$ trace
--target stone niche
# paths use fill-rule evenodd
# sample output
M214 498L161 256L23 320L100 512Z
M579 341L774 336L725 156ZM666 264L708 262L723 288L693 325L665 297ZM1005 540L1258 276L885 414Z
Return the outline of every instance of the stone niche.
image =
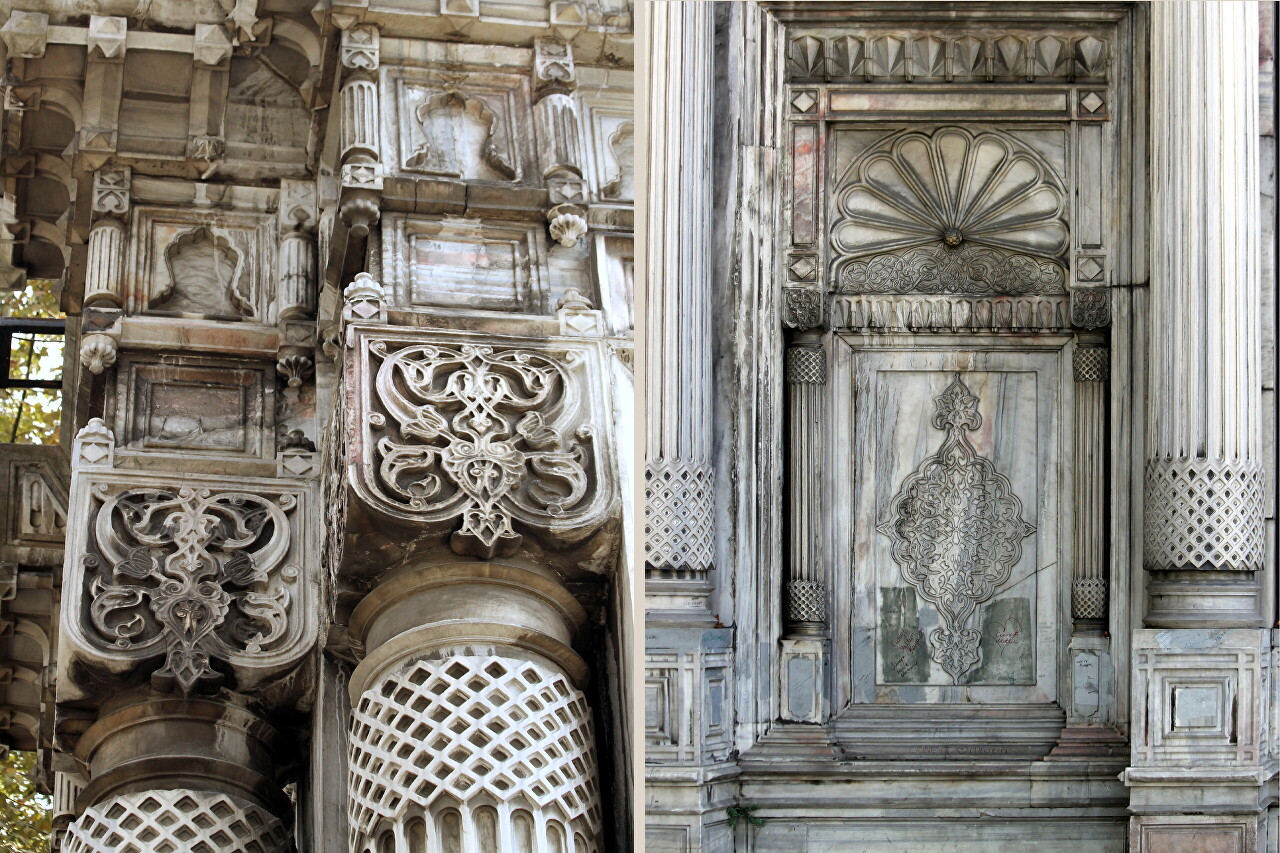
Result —
M274 459L275 385L274 371L245 361L208 358L158 359L152 356L129 354L122 357L117 374L115 431L120 450L177 455L216 455L221 458Z
M403 308L477 310L540 314L551 312L546 288L544 228L519 224L497 225L466 219L427 219L388 214L384 228L384 269L394 271L390 284L394 306Z
M495 73L462 74L445 70L396 68L387 70L387 91L392 93L384 119L384 144L390 148L387 159L393 171L411 176L432 177L456 180L527 183L536 175L528 78L522 75Z
M1073 477L1086 476L1084 452L1072 455L1078 417L1104 417L1090 408L1078 414L1072 354L1085 333L1096 348L1104 342L1115 254L1116 106L1108 81L1112 44L1104 29L1067 24L1031 29L957 21L903 28L875 23L842 27L793 26L787 33L783 226L788 240L783 269L788 300L830 298L828 320L783 322L802 331L826 324L819 446L825 455L791 476L816 479L832 511L810 522L825 555L828 612L851 617L830 619L830 708L838 740L850 758L1038 759L1052 750L1066 722L1071 680L1065 664L1072 639L1073 521L1103 508L1073 505ZM821 662L804 658L811 646L782 638L784 717L812 721L825 696L811 687ZM1100 697L1117 693L1108 683L1094 688L1093 717L1108 718ZM1110 646L1099 642L1095 659L1106 659Z
M274 293L275 250L274 219L266 214L139 207L134 212L135 253L132 285L125 304L128 312L269 323L275 322Z

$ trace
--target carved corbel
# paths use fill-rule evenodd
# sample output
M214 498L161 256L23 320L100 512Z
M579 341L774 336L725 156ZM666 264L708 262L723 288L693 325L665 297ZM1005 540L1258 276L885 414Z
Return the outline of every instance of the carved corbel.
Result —
M91 333L82 337L79 352L81 364L93 374L98 375L116 363L118 340L110 334L98 333Z
M340 91L341 186L340 216L354 238L364 237L379 219L380 199L383 188L380 131L380 100L377 74L380 58L380 34L376 26L362 24L350 26L342 32L340 58L345 78Z
M102 421L94 421L77 435L67 548L71 556L64 581L61 618L66 642L59 650L59 702L91 698L96 679L145 672L156 689L188 695L215 690L225 682L240 691L257 689L302 662L316 638L316 581L303 570L315 563L305 522L309 497L306 484L280 480L206 476L196 485L188 479L149 472L146 476L107 467L112 443Z
M344 291L344 305L342 315L344 324L352 322L370 322L385 323L387 319L387 291L370 273L360 272Z
M602 313L599 309L593 309L590 303L578 289L570 288L558 304L557 317L559 321L561 334L571 336L588 336L603 335L605 331Z
M597 342L512 340L496 345L492 339L465 334L425 333L357 325L348 330L347 383L359 391L345 417L360 447L352 452L346 479L354 499L373 513L420 530L446 544L457 554L487 559L512 554L534 542L551 551L569 551L590 540L617 511L616 484L610 466L608 419L602 376L603 352ZM378 306L348 302L348 310L363 310L371 316Z

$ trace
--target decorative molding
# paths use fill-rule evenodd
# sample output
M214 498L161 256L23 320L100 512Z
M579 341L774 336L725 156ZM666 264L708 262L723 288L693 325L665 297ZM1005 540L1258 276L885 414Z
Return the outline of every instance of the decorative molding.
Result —
M164 851L200 851L204 853L282 853L291 847L288 833L281 822L259 806L221 792L167 789L121 794L89 808L70 825L62 844L62 853L160 853Z
M862 155L833 193L838 215L832 226L832 246L839 259L832 266L837 289L847 292L894 293L981 293L1013 295L1063 293L1067 279L1062 258L1068 247L1066 190L1050 165L1042 157L1007 133L991 130L976 132L950 125L930 132L910 130L891 136Z
M462 340L423 341L422 337L361 336L361 408L354 416L362 434L364 462L350 472L367 504L392 516L448 532L454 552L487 558L514 553L527 532L565 542L578 541L594 533L613 511L614 489L607 448L600 445L594 369L587 365L587 351L576 347L552 349L536 345L492 345Z
M807 80L855 80L864 82L967 83L977 82L1034 83L1107 80L1112 45L1094 35L1064 32L1051 34L984 30L970 34L951 28L934 31L915 30L882 32L848 31L831 35L803 33L793 34L788 38L786 72L789 78Z
M1017 295L1062 293L1066 281L1062 268L1053 263L1018 254L1005 254L994 248L969 245L942 245L909 250L900 254L885 254L850 262L841 266L839 291L849 293L898 293L915 292L932 294L951 293Z
M892 553L905 581L938 611L942 624L929 633L932 657L956 682L980 662L980 632L969 625L978 604L988 601L1007 580L1022 555L1022 541L1036 529L1022 518L1022 505L1007 477L996 471L991 461L978 455L966 434L982 425L977 399L958 375L936 399L933 426L948 433L940 448L905 479L891 503L892 515L876 528L892 540Z
M833 328L857 331L953 333L960 332L1042 332L1071 329L1068 299L1062 296L971 299L960 297L922 297L837 295L832 302Z
M425 841L428 835L456 841L455 849L463 851L462 836L514 839L509 849L543 849L532 837L545 833L553 850L593 853L598 849L601 818L591 714L585 698L563 675L538 662L469 653L416 661L362 693L353 712L350 739L350 803L351 849L363 851L370 842L382 843L384 827L397 826L396 836Z
M94 172L92 208L94 214L118 216L122 218L128 214L131 203L132 169L124 165L123 167L102 168Z
M540 93L567 92L576 87L576 72L571 44L561 39L551 36L545 36L534 39L534 76L535 86Z

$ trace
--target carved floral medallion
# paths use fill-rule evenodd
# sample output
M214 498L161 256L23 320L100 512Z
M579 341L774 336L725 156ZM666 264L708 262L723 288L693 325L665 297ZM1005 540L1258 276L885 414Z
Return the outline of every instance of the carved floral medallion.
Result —
M1064 293L1066 278L1062 257L1069 246L1065 190L1045 159L1009 135L992 130L976 133L960 127L944 127L931 132L911 131L891 136L859 158L836 193L836 214L832 232L837 290L858 293L947 293L1015 295Z
M365 419L372 464L360 471L383 505L402 517L448 529L452 550L484 558L515 553L526 530L555 533L578 540L603 520L611 500L603 484L594 426L585 419L580 352L555 353L524 347L507 348L467 343L397 345L377 339L367 344L378 407L387 413L370 412Z
M977 606L989 600L1007 580L1022 555L1022 541L1036 529L1022 518L1022 504L1007 477L996 470L991 461L979 455L966 434L981 427L978 399L958 376L935 400L934 427L947 433L938 450L907 476L890 505L890 517L876 528L892 539L892 556L906 582L937 610L942 624L929 633L931 656L956 683L980 662L980 631L970 625Z

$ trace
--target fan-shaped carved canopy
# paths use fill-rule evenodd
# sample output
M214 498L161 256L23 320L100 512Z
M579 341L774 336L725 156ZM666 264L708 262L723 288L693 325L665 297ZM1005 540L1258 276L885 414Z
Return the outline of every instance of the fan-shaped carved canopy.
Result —
M972 132L960 127L947 127L928 132L906 132L893 136L866 153L850 170L848 183L836 191L836 220L833 227L832 246L842 258L835 267L838 288L858 292L950 292L1018 294L1063 292L1066 283L1061 259L1068 247L1065 192L1056 175L1040 156L1011 137L997 131Z

